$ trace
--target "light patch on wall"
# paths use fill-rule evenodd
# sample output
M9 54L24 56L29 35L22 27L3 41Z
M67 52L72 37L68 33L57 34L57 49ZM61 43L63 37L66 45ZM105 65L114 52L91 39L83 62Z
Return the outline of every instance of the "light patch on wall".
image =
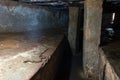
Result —
M113 24L115 19L115 13L112 14L112 19L111 24Z

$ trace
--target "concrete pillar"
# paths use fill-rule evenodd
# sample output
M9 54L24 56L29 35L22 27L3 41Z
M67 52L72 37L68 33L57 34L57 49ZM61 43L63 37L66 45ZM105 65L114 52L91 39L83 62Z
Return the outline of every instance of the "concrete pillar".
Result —
M71 50L72 48L72 53L75 54L76 54L76 42L77 34L78 20L78 15L79 7L69 7L69 24L68 35L68 39L70 44Z
M84 65L83 63L84 69L84 71L88 79L89 78L93 78L90 80L98 80L98 75L99 71L98 69L99 65L98 67L99 61L99 54L98 50L100 42L101 27L102 15L102 5L103 1L101 0L85 0L84 9L84 34L83 49L83 59L84 63L83 61Z

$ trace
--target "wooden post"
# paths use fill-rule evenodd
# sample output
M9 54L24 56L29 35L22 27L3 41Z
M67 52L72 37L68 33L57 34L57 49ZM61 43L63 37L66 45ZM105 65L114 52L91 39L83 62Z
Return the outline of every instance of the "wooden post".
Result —
M83 63L85 73L88 78L93 78L90 80L98 80L98 75L99 71L98 69L99 65L98 67L99 63L99 54L98 50L100 42L101 29L102 13L102 5L103 1L101 0L85 0L84 9L84 34L83 49L83 61L84 65Z

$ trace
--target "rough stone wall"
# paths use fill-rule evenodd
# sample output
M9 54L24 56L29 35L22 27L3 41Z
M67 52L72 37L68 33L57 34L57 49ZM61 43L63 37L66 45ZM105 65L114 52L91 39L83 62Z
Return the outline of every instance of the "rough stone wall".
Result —
M72 52L75 56L76 52L76 42L77 36L78 22L78 15L79 7L69 7L69 24L68 35L68 39L70 44L71 50L72 48Z
M49 8L50 7L42 7L30 5L18 3L12 2L8 3L7 1L0 1L0 32L19 32L35 30L43 29L56 28L64 28L68 26L68 18L67 14L68 15L67 11L61 11Z
M83 51L84 55L83 53L84 69L85 73L88 78L94 80L98 80L98 76L99 72L98 70L99 58L99 50L98 52L100 41L101 28L102 14L102 0L87 0L85 1L84 14L84 42L83 49L84 47Z

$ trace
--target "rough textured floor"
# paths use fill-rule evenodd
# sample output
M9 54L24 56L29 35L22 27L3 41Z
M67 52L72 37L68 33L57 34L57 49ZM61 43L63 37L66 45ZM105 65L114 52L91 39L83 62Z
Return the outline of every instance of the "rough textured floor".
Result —
M85 80L82 78L84 78L82 64L82 60L80 55L78 56L73 56L72 59L72 65L71 69L70 78L69 80Z

